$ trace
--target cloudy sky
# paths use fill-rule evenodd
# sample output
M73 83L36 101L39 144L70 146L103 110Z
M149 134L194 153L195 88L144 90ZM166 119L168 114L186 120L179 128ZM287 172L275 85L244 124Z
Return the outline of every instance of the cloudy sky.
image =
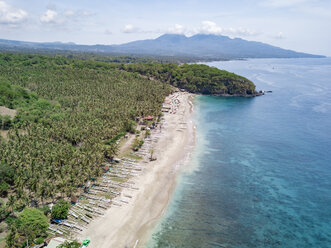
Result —
M331 0L177 0L59 0L0 0L0 39L9 39L48 42L52 41L73 42L80 44L117 44L140 39L155 38L164 33L179 33L189 36L197 33L218 34L265 42L274 45L303 52L320 54L331 56Z

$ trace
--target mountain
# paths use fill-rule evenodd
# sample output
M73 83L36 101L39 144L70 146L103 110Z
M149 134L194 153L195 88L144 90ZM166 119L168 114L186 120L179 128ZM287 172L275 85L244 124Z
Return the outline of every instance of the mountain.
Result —
M136 41L121 45L116 46L116 49L123 52L137 54L141 53L148 54L170 56L192 56L206 58L218 57L223 58L291 58L314 57L320 57L322 56L296 52L291 50L287 50L259 42L243 40L244 39L236 38L232 39L226 36L198 34L191 37L187 37L183 35L169 34L165 34L153 40L146 40Z
M18 50L29 50L62 51L85 52L90 52L106 54L139 55L166 56L191 57L203 59L261 58L297 58L320 57L325 56L303 53L284 49L274 46L266 44L261 42L249 41L239 38L230 38L226 36L218 35L213 35L199 34L189 37L184 35L172 34L165 34L155 39L151 39L135 41L119 45L78 45L74 43L63 43L59 42L43 43L16 41L6 40L0 39L0 50L5 50L9 51Z

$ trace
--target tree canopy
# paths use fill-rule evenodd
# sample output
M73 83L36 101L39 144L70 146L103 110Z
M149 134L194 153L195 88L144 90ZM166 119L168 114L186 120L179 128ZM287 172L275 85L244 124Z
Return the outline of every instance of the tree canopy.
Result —
M7 243L8 247L20 247L27 242L31 243L34 239L40 237L46 237L47 235L46 231L49 225L47 217L43 214L40 210L31 208L25 208L18 218L13 221L10 226L10 233L7 238Z
M0 204L0 220L4 219L16 210L21 210L32 201L44 205L45 201L68 197L88 181L102 174L102 169L99 165L115 156L118 150L117 141L128 132L136 133L137 117L152 116L159 116L164 98L177 87L196 93L226 95L255 95L255 85L241 76L204 65L179 65L171 63L114 63L85 58L77 59L71 57L0 53L0 106L4 109L16 110L14 117L0 115L0 129L7 129L5 139L0 134L0 196L8 196L8 202ZM26 241L45 236L47 227L47 219L40 210L25 208L10 226L11 231L7 240L10 247L20 247ZM53 207L51 217L60 219L67 218L69 203L61 201ZM139 149L144 141L136 139L132 149ZM120 62L127 61L124 57Z
M58 246L58 248L80 248L81 246L81 244L76 241L68 242L67 240L65 243Z
M63 219L67 218L69 208L70 204L67 202L63 200L60 200L57 204L53 206L51 213L51 218L56 219Z
M136 72L149 78L159 80L163 82L166 82L172 85L186 90L193 93L211 94L218 95L234 95L247 96L256 94L255 85L248 79L233 73L227 71L201 64L184 64L179 66L175 64L169 63L158 64L156 63L129 63L118 67L125 71Z
M26 205L32 200L43 201L49 199L53 199L55 195L70 196L77 188L85 183L91 178L101 175L102 170L98 165L116 154L117 149L116 140L127 131L134 132L136 116L157 115L160 111L164 97L172 91L170 86L162 83L149 80L137 74L121 71L111 63L89 60L80 60L58 56L50 57L41 55L19 54L0 54L0 88L2 93L1 98L1 105L16 109L17 113L12 122L6 139L0 138L0 177L3 177L3 169L13 171L10 182L6 182L15 190L14 200L20 205Z

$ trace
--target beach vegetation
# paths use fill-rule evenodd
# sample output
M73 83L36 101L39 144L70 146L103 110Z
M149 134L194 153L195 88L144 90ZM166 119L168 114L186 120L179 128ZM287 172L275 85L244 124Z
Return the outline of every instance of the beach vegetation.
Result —
M5 130L7 130L11 127L12 123L11 117L8 115L0 115L0 129Z
M70 204L67 202L61 199L61 200L57 202L57 204L52 207L51 216L52 219L65 219L67 218Z
M42 203L52 200L57 196L69 197L82 185L92 178L101 175L102 169L97 165L115 156L118 151L117 141L128 132L135 132L136 125L135 118L159 113L164 99L172 90L170 86L165 85L160 82L155 82L138 75L120 70L110 63L90 60L82 60L59 56L53 57L41 55L0 53L1 66L0 71L0 105L17 111L16 115L10 118L1 116L1 128L9 130L6 139L0 139L0 179L7 184L1 185L3 194L7 194L8 184L15 201L6 207L9 212L18 205L27 206L32 201Z
M132 144L132 148L134 151L138 151L142 146L144 144L144 140L143 139L139 139L137 136L133 141Z
M42 238L47 237L47 229L49 225L47 217L40 210L32 208L25 208L19 215L18 217L13 219L10 224L10 232L7 237L6 242L8 247L19 248L24 247L28 244L30 244L37 238Z
M6 219L10 214L10 213L7 208L7 206L4 202L4 201L0 199L0 222Z
M194 93L222 95L241 95L243 96L255 94L255 84L246 78L227 71L201 64L186 64L180 65L169 63L164 63L160 64L154 63L130 63L124 65L123 70L131 72L136 72L149 78L170 84L174 86L188 91Z
M126 132L122 131L124 132L121 132L118 134L113 138L105 142L106 145L110 145L115 143L119 140L126 135Z
M136 133L136 128L137 124L136 122L132 120L128 120L125 124L125 131L128 132L132 133L132 134Z
M46 216L47 216L52 212L49 206L47 205L45 205L40 208L38 209L41 210L44 214Z
M58 246L60 248L80 248L81 246L81 245L79 242L75 241L70 241L72 242L66 241L64 241L66 242Z
M9 188L10 188L9 184L3 181L0 183L0 197L6 197L8 193Z

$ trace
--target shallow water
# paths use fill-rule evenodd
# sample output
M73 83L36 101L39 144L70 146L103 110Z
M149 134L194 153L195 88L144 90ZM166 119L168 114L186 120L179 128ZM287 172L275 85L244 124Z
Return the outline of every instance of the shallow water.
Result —
M331 58L325 59L266 59L242 61L214 62L208 64L246 76L256 84L258 89L272 90L273 93L251 99L243 98L224 98L204 96L197 97L195 101L195 120L197 128L197 145L188 166L193 170L184 171L180 178L178 186L164 217L156 228L147 247L291 247L331 247Z

